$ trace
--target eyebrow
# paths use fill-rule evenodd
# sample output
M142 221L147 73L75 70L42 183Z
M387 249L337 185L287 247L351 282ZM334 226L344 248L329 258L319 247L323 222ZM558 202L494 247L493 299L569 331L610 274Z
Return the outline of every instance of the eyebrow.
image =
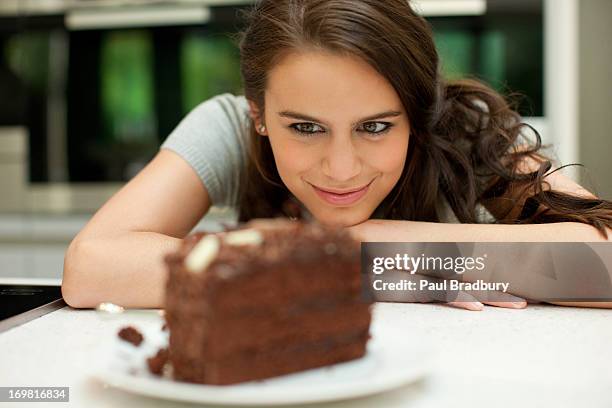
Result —
M325 122L318 119L308 115L296 112L290 111L282 111L277 113L279 116L284 117L312 122L324 123ZM402 112L391 110L372 115L361 119L352 125L356 125L358 123L376 120L385 118L401 116Z

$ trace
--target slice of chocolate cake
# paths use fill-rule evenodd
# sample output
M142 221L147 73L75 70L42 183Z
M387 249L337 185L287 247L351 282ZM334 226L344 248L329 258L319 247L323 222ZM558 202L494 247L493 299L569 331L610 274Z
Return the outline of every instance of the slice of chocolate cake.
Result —
M185 239L180 251L165 258L170 271L167 283L165 316L170 333L169 356L174 378L183 381L220 385L267 378L355 359L364 355L369 335L371 301L362 292L360 268L360 245L345 230L298 222L280 221L275 224L247 223L245 228L217 235L199 233Z

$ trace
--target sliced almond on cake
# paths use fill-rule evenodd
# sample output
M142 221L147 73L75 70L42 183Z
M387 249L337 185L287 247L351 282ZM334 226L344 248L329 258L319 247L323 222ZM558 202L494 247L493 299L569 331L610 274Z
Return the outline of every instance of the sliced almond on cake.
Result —
M225 234L224 236L224 240L227 244L235 246L248 245L260 245L264 239L262 234L260 231L253 229L244 229L242 230L232 231Z
M194 273L201 273L216 257L219 251L220 244L219 243L219 239L214 235L207 235L200 240L189 254L185 261L185 264L188 270Z

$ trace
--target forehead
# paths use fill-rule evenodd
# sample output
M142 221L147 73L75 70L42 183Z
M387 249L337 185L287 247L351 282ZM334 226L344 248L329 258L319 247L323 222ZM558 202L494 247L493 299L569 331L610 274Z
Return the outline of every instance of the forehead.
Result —
M403 111L402 104L395 90L385 78L366 62L354 56L347 56L316 51L290 53L283 57L268 74L266 94L266 106L270 109L290 109L322 117L354 115L367 115L391 109Z

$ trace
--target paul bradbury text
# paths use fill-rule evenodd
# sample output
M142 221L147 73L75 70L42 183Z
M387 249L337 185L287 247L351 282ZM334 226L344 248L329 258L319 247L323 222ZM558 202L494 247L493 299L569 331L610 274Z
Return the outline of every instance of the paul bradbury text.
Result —
M395 282L386 282L381 279L377 279L373 281L373 288L377 291L415 291L419 290L442 291L487 291L491 290L503 292L507 292L509 287L509 283L497 282L486 282L482 280L478 280L474 282L464 282L453 279L434 282L425 279L415 280L402 280Z

